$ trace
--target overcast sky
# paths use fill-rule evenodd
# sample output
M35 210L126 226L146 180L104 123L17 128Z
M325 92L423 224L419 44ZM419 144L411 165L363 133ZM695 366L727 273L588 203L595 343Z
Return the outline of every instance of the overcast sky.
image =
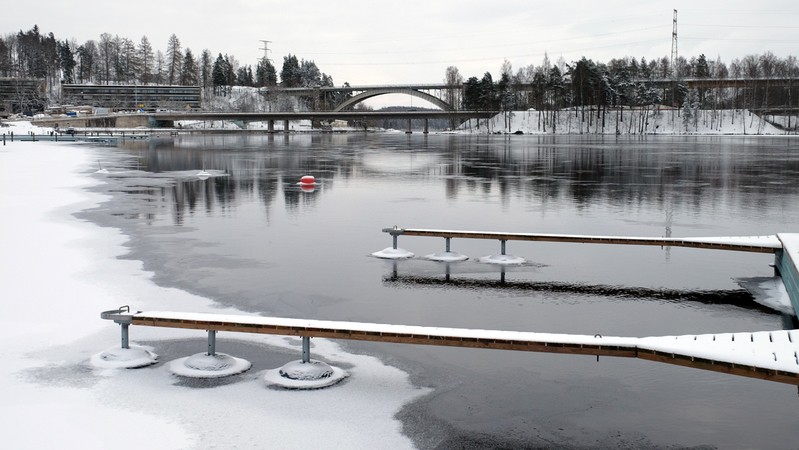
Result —
M312 60L339 85L442 82L446 67L454 64L465 78L491 72L496 79L504 59L511 61L514 71L530 64L540 64L546 52L554 63L561 57L568 63L584 57L603 62L615 57L658 58L670 55L673 11L678 9L678 51L687 58L704 53L711 61L720 56L723 61L769 50L781 57L799 54L799 0L656 1L650 0L560 0L556 1L500 0L493 2L482 0L399 0L391 2L359 0L197 0L181 2L172 0L121 2L105 0L43 0L5 2L0 15L0 34L16 33L38 24L43 33L53 32L58 40L73 38L82 43L105 32L139 42L145 34L155 49L164 51L170 34L176 34L184 48L190 48L197 56L204 49L234 56L239 63L255 65L264 52L262 40L269 40L269 55L279 72L284 56L290 53L301 59Z

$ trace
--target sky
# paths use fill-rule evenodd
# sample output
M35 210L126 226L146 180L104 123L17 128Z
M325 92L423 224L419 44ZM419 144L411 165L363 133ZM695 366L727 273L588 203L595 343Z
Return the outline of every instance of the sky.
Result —
M105 32L139 42L145 34L155 49L164 51L172 32L180 39L182 46L198 54L204 49L233 56L241 64L255 65L264 54L264 40L268 41L268 55L279 71L286 54L315 61L320 70L333 77L334 84L368 85L442 82L447 66L456 66L464 79L490 72L497 79L504 60L510 61L514 71L531 64L540 65L546 54L553 63L562 58L567 64L584 57L602 62L625 56L660 58L671 54L674 9L678 11L678 54L687 58L704 53L709 60L729 61L750 54L759 54L767 50L781 57L796 55L799 44L799 4L795 0L659 1L648 0L562 1L503 0L495 6L476 0L403 1L391 2L352 0L257 1L245 0L174 2L142 0L132 3L89 0L74 2L42 0L35 2L14 2L4 7L0 20L0 35L31 29L37 23L43 32L53 32L59 40L75 38L80 44Z

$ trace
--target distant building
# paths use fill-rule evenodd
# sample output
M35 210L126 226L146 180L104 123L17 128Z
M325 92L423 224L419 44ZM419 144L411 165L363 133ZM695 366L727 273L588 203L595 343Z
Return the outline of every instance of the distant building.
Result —
M4 78L0 78L0 117L7 117L13 114L22 113L28 115L43 111L46 102L45 97L45 91L46 85L44 79Z
M197 109L201 108L201 88L197 86L151 85L98 85L76 84L62 84L62 100L63 104L85 105L104 108L108 108L113 111L124 110L154 110L163 109L176 110Z

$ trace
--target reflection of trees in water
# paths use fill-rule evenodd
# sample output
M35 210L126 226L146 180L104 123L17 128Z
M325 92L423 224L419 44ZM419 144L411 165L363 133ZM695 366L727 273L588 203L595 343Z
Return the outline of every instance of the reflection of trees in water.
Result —
M128 149L138 154L140 166L154 172L197 170L222 170L231 176L179 183L173 190L177 221L203 201L206 209L223 208L242 195L258 196L269 212L281 189L287 210L314 205L323 191L332 188L335 179L392 177L365 165L363 156L369 154L373 162L407 155L409 163L418 160L412 155L422 155L435 163L414 165L403 177L442 178L448 198L455 198L465 192L485 196L497 194L503 203L515 197L534 204L568 200L581 209L599 203L629 207L650 203L694 210L722 206L751 208L767 199L773 203L783 194L794 194L799 183L799 158L789 151L789 144L778 140L757 139L750 140L715 138L625 139L567 136L521 137L475 136L418 137L320 134L287 137L255 135L210 137L182 137L176 141L155 139L144 143L132 141ZM311 196L301 191L295 183L305 174L313 174L320 183Z
M579 207L600 203L631 205L645 203L690 205L694 210L723 202L730 206L750 207L768 198L772 203L777 195L795 193L799 179L799 157L786 153L786 159L774 159L774 145L779 153L784 144L761 140L747 143L735 140L692 138L675 141L674 145L664 145L658 142L624 140L617 145L609 139L586 144L568 142L568 138L555 141L550 137L538 139L520 139L508 146L483 144L467 146L452 146L446 155L449 176L446 180L447 195L452 199L463 191L472 192L477 184L485 191L496 189L504 203L511 196L519 196L528 200L545 202L560 199L572 201Z

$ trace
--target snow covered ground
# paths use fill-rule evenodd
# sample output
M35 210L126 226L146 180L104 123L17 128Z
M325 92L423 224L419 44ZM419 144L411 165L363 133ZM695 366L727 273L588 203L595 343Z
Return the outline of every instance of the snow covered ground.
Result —
M482 134L491 133L557 134L619 134L623 135L658 134L690 135L775 135L796 134L796 130L789 132L778 128L759 116L747 110L702 110L688 111L669 108L641 108L602 111L586 107L584 111L579 108L564 109L556 112L531 110L525 111L511 111L499 114L490 119L472 119L459 126L458 131ZM787 117L770 117L784 126L788 121ZM794 125L797 119L793 117Z
M321 339L312 340L312 357L346 368L351 377L332 388L310 391L292 391L267 388L262 379L264 372L300 357L299 338L219 333L216 349L232 354L248 349L253 369L215 384L191 383L168 372L167 361L204 350L205 333L131 326L131 342L151 346L161 357L159 365L133 370L95 369L88 364L90 356L120 343L119 326L99 318L99 312L126 304L135 309L159 309L238 314L244 312L216 306L212 300L155 285L139 261L117 259L126 252L126 237L117 229L100 227L72 216L107 199L84 188L102 182L102 174L95 174L96 150L78 144L16 142L0 147L0 208L5 216L0 237L0 282L4 288L0 328L0 386L4 395L0 407L3 448L70 448L93 449L122 448L413 448L411 440L401 434L401 423L393 418L403 405L429 392L411 385L407 374L372 357L344 353L336 343ZM15 135L27 132L18 126Z

